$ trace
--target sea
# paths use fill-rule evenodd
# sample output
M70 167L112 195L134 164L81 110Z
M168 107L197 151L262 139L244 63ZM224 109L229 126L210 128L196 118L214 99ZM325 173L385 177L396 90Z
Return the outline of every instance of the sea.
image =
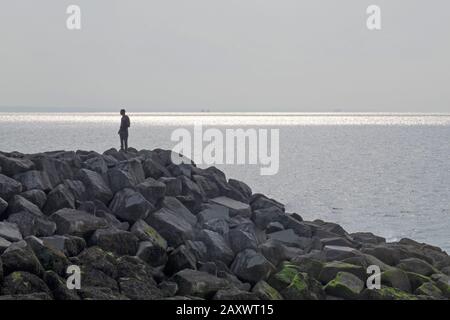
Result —
M416 114L286 113L130 113L131 122L129 145L137 149L173 148L176 143L170 139L174 130L184 128L192 132L195 125L202 124L203 128L230 129L277 129L279 133L279 169L276 175L262 175L258 164L227 164L217 165L228 177L244 181L256 192L263 193L285 204L287 211L299 213L305 220L321 219L338 223L349 232L369 231L385 237L389 241L397 241L405 237L440 247L450 253L450 114ZM54 150L91 150L102 152L112 147L119 148L118 128L120 124L120 115L116 113L0 113L0 150L6 152L14 151L33 153Z

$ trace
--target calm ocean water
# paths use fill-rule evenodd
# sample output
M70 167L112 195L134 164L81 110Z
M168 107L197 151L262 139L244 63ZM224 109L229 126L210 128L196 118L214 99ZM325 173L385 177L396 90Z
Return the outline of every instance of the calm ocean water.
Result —
M392 240L408 237L442 247L449 252L450 248L450 115L409 115L293 114L289 115L273 114L252 115L198 114L183 115L175 114L131 114L130 145L139 149L172 148L175 143L169 140L173 129L183 127L192 130L194 122L201 121L205 127L212 126L222 128L280 128L280 169L278 174L273 176L259 176L259 166L217 166L226 172L228 177L238 178L249 184L255 192L262 192L286 204L289 210L298 212L306 219L312 220L318 218L339 223L350 232L361 231L370 231ZM29 153L52 150L95 150L101 152L111 147L119 147L117 134L120 118L117 114L95 113L60 114L50 113L0 113L0 150Z

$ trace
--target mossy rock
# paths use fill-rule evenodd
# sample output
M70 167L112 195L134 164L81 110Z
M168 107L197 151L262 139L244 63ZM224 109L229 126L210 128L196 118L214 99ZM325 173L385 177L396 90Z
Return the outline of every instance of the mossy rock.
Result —
M365 289L361 295L361 299L366 300L417 300L419 299L415 296L406 292L394 288L382 286L380 289Z
M339 272L346 272L354 275L361 280L365 280L368 276L366 273L364 268L360 266L347 263L339 261L332 261L334 262L329 262L323 265L323 267L318 278L321 283L326 284L333 280Z
M340 298L347 299L357 299L364 288L364 282L354 275L350 273L344 272L338 272L335 278L328 283L324 288L325 292L329 295Z
M299 267L289 262L285 262L281 265L280 271L273 275L268 281L270 285L280 292L285 299L292 300L315 300L323 298L324 294L321 285L314 279L308 276L308 274L301 272Z
M263 281L260 281L253 287L252 292L256 294L260 299L265 300L283 300L282 296L276 289L271 286L266 282L262 280Z
M319 277L320 273L323 269L324 263L318 260L312 258L306 257L298 257L291 261L298 267L300 271L306 273L310 276L317 279Z
M155 229L150 226L146 226L145 231L145 232L151 239L154 243L165 249L167 249L167 242Z
M381 283L387 286L387 287L391 287L406 292L410 293L412 292L411 288L411 284L409 279L408 276L405 271L398 269L392 269L381 273Z
M443 293L437 286L430 282L429 282L422 284L420 287L415 290L415 294L418 295L422 295L431 297L435 299L443 299L444 297Z
M406 272L407 275L411 285L412 292L413 292L423 284L427 282L432 282L432 279L428 277L412 272Z

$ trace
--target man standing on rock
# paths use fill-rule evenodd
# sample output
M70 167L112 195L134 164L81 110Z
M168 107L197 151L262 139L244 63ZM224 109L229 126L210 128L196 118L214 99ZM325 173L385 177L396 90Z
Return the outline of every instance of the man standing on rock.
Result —
M120 109L120 114L122 115L120 128L118 133L120 137L121 149L123 151L127 152L128 146L128 129L130 126L130 120L126 113L125 109Z

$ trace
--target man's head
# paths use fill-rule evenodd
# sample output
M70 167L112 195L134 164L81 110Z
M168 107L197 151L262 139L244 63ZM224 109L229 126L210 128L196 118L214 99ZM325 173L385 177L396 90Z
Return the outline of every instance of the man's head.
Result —
M120 113L122 116L125 115L126 111L125 109L122 109L121 108Z

